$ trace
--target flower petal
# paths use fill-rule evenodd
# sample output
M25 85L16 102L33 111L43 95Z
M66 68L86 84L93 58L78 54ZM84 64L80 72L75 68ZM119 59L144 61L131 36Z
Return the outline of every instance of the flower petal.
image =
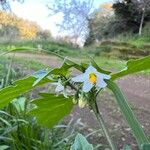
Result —
M97 72L97 76L103 79L110 79L112 77L109 75Z
M100 88L103 88L107 86L107 83L103 80L106 79L110 79L111 76L109 75L104 74L100 73L97 73L97 81L96 86Z
M58 86L58 82L52 82L54 83L49 83L52 85Z
M64 87L63 94L65 98L68 98L67 93L67 91Z
M94 85L90 82L86 80L83 84L82 90L87 93L88 92L89 92Z
M94 73L98 71L91 65L85 70L85 74Z
M75 82L84 82L86 77L85 73L84 73L82 74L81 74L77 76L72 78L72 81Z
M107 84L103 79L98 79L96 85L96 87L100 88L104 88L108 85Z
M56 93L61 92L64 90L64 86L60 84L58 85L57 86L55 90Z

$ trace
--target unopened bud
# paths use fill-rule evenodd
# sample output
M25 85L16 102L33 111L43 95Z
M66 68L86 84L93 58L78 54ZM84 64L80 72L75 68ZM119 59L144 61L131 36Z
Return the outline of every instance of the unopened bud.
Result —
M72 102L73 100L73 104L77 104L77 102L78 102L76 98L73 98Z
M82 98L79 98L78 103L78 104L80 108L84 108L87 104L87 101Z

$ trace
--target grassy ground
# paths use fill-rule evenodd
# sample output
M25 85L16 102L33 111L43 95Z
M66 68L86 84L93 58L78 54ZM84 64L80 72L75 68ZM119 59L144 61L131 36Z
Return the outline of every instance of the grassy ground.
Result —
M32 60L28 60L25 58L21 58L15 57L13 54L10 58L10 56L1 56L0 59L0 86L2 87L7 86L5 85L9 82L15 81L14 80L22 78L38 70L42 69L46 67L44 64L40 63L37 61Z
M129 34L127 37L123 36L121 36L115 39L111 39L105 40L95 44L88 46L90 47L79 48L75 47L71 44L68 44L64 42L60 41L49 41L43 40L45 41L37 40L23 40L11 42L11 43L7 41L7 42L0 43L0 52L8 51L14 48L23 47L33 48L35 52L40 52L42 48L43 49L48 52L54 52L64 56L69 55L67 56L85 57L86 55L97 56L107 56L107 57L124 59L126 60L132 58L139 58L150 54L150 46L149 44L150 40L148 36L143 36L139 37L138 35L134 35L129 36Z
M25 58L19 58L14 56L16 55L12 56L0 56L0 62L1 66L5 64L9 64L12 60L13 58L13 62L15 65L15 63L22 66L24 69L24 67L28 69L29 70L38 70L43 68L44 66L45 68L45 65L37 61L33 60L28 60Z

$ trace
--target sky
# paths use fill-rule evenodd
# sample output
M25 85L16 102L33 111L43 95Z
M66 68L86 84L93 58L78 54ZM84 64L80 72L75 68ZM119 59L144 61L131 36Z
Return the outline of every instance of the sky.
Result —
M62 22L63 18L63 14L61 13L55 14L57 15L49 16L50 9L49 11L47 7L46 6L47 4L50 5L55 1L53 0L25 0L24 3L21 4L16 1L10 2L11 3L11 7L13 12L14 13L18 16L28 20L36 22L39 25L44 29L46 29L50 30L51 34L55 37L59 35L59 30L56 24L60 24ZM96 8L102 3L108 2L112 0L94 0L94 7Z

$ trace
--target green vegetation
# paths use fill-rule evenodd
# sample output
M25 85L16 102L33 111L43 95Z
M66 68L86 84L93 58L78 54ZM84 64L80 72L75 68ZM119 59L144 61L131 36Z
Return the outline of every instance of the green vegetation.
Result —
M108 3L100 5L100 9L91 11L93 0L83 0L79 3L75 0L71 0L69 4L58 1L54 2L53 8L48 8L55 12L63 12L65 19L61 28L65 31L69 29L68 36L53 38L48 30L43 30L36 24L20 18L4 11L0 11L0 20L3 20L0 24L0 150L70 150L102 150L106 149L117 150L115 149L131 150L130 146L123 144L127 141L123 138L128 138L127 142L131 140L131 147L142 150L150 150L149 132L145 132L146 123L142 122L144 118L139 121L134 114L133 104L130 104L115 81L125 76L136 73L144 75L143 80L147 79L146 75L150 76L150 11L149 0L143 2L136 0L128 0L116 1L112 4ZM79 108L86 107L94 114L100 128L99 130L91 129L80 121L80 117L77 121L75 114L71 112L75 104L79 106L75 112L80 114ZM0 2L1 9L5 10L5 5L9 6L9 2L2 0ZM110 112L119 123L113 122L109 117ZM85 111L83 118L91 119L89 114ZM85 40L82 48L78 45L81 40ZM88 136L86 138L77 132L81 132ZM93 120L87 120L90 127L90 121L94 124ZM123 116L127 122L123 124ZM87 138L91 142L94 146L88 143ZM110 120L105 124L105 118ZM131 80L138 76L131 76ZM58 63L62 64L57 69ZM134 94L131 95L134 101ZM64 118L67 114L70 117ZM147 92L142 91L144 95ZM134 137L131 137L131 132ZM119 117L117 119L116 113ZM116 134L116 128L118 133ZM100 138L101 144L98 138ZM29 59L30 54L32 55Z
M143 29L143 31L141 35L135 34L129 32L129 33L120 34L110 39L111 38L106 38L101 41L98 42L87 47L85 48L89 51L88 52L93 54L96 56L103 56L111 58L117 58L125 60L138 58L150 55L150 36L149 38L150 33L149 22Z
M33 117L30 116L32 115L28 115L28 113L33 106L30 103L28 99L23 96L18 96L18 98L14 99L11 103L4 108L0 110L0 149L2 150L7 149L14 150L27 149L54 149L59 150L60 148L67 149L71 144L74 139L75 135L78 133L80 126L78 123L69 122L69 124L65 123L66 122L61 122L61 124L51 129L44 128L44 127L37 124L37 120ZM0 71L1 87L2 85L2 79L5 84L6 76L8 75L9 77L8 84L11 84L13 79L14 80L24 77L26 75L30 72L34 70L35 71L41 69L43 69L45 66L41 63L31 60L26 60L21 58L17 58L1 56L0 63ZM10 68L10 62L11 64L11 69L9 73L8 71ZM32 93L27 96L27 97L31 97ZM75 129L78 128L78 130ZM34 91L33 94L34 96ZM66 142L67 139L67 144Z
M31 93L24 95L24 91L30 91L37 80L31 80L34 79L30 77L23 80L16 82L18 90L13 94L14 89L9 88L9 91L6 90L7 94L13 96L2 99L0 104L5 107L0 112L2 114L0 118L1 122L0 123L1 128L0 133L1 137L0 142L4 146L18 150L23 149L53 149L57 150L62 149L68 149L73 144L74 147L76 143L79 147L77 139L76 139L74 145L73 142L78 132L82 131L84 125L80 127L81 124L76 123L67 121L61 122L55 127L48 129L39 124L39 122L43 124L44 123L48 126L54 124L60 120L64 115L70 111L68 104L72 106L72 101L68 101L67 106L69 110L59 107L60 116L53 119L53 116L46 119L47 115L47 109L49 113L59 113L55 108L59 102L59 106L65 103L62 101L66 99L62 97L57 97L57 104L54 95L46 94L42 95L41 94L42 98L34 100L34 104L38 105L39 109L34 110L36 111L31 111L34 106L33 103L30 103L30 99L37 97L37 94ZM119 56L114 53L114 49L120 48L119 52L121 53L121 49L124 47L129 48L134 51L136 46L136 49L141 49L141 46L134 45L133 43L110 41L103 41L100 46L94 47L96 46L87 47L83 49L77 49L70 46L72 45L67 46L62 43L57 44L56 42L49 43L46 41L43 43L39 41L24 41L12 44L12 48L22 47L23 44L26 47L34 48L34 51L28 53L35 54L38 52L38 55L43 54L43 53L50 57L53 57L49 53L53 52L59 55L68 56L78 62L79 61L89 64L90 60L90 56L94 57L95 62L104 69L113 71L114 72L124 69L126 63L125 59L125 55L123 52L122 55L123 59ZM36 60L36 55L34 59L20 58L16 56L13 59L13 54L6 57L5 55L1 56L0 65L0 73L1 78L5 80L5 77L8 72L11 63L12 66L10 78L8 83L12 85L12 80L15 80L29 74L34 71L40 70L47 67L43 62L39 62L39 60ZM147 140L144 134L141 130L139 137L139 132L133 131L136 136L139 143L139 146ZM5 50L1 52L8 52L10 47L8 44L0 45ZM58 75L64 71L67 67L65 69L61 68L53 72ZM104 143L98 145L95 144L94 147L101 148L99 147L106 148L109 146L107 145L103 145ZM45 47L45 52L41 49L36 48L38 43L42 44L43 50ZM132 129L134 129L134 126L130 120L128 120ZM44 81L42 82L44 83L48 81L42 79L42 73L39 79ZM121 108L122 106L119 101L120 96L116 95ZM80 65L73 64L78 68L83 69ZM143 70L143 64L141 67L137 66L137 69ZM50 99L52 99L51 103L44 103ZM6 95L5 91L3 91L3 95L1 92L1 96ZM125 113L125 117L128 116L125 110L122 111ZM31 117L31 114L38 117L37 118ZM149 70L147 71L143 71L145 75L145 72L149 74ZM126 50L128 55L132 53ZM140 52L139 58L143 56ZM118 77L119 73L113 75ZM139 130L139 126L137 124L136 128ZM88 134L96 133L92 131ZM130 69L125 72L129 73ZM131 73L135 71L131 69ZM53 105L55 107L48 108ZM68 61L69 64L73 62ZM16 100L11 101L12 98ZM7 104L10 100L10 102L7 106ZM141 139L141 134L143 136ZM18 92L20 93L18 96ZM66 107L66 103L64 106ZM85 140L84 138L81 140Z
M8 51L15 48L22 47L28 47L30 49L34 48L35 52L38 53L36 52L41 52L42 50L43 49L47 51L48 52L53 52L58 53L64 55L69 54L67 55L73 56L75 54L76 56L80 56L80 54L81 50L78 48L73 47L71 44L68 44L62 41L55 41L51 40L53 41L45 40L19 40L21 41L16 41L11 43L9 42L3 42L1 43L0 41L0 52L3 52Z
M40 69L45 68L45 65L37 61L36 61L29 59L28 60L25 58L19 58L12 55L13 56L0 56L1 57L0 62L0 76L2 79L5 75L6 77L6 74L8 70L9 64L10 64L12 59L13 59L12 66L14 67L12 67L14 74L16 74L19 78L21 74L22 78L23 76L28 73L24 73L27 72L29 72L34 70L35 71Z
M73 122L70 122L70 124L65 123L61 122L61 124L57 126L52 129L48 129L43 127L38 124L36 119L31 117L28 113L32 107L28 100L24 97L19 97L18 99L14 99L9 105L0 111L0 128L1 126L0 135L0 148L1 150L3 145L7 146L9 150L32 149L40 149L47 150L47 149L51 150L56 149L56 150L63 149L68 149L70 146L78 130L76 130L77 126L79 128L78 122L73 125Z
M78 70L84 72L89 64L77 64L69 59L65 59L63 64L60 68L56 68L53 70L40 71L24 79L14 82L13 85L5 88L0 91L0 99L1 97L0 106L1 108L6 107L6 108L14 102L15 106L18 110L17 114L15 114L15 118L17 117L20 111L25 110L17 120L19 123L19 127L17 122L16 124L15 120L8 122L8 119L4 118L0 119L4 121L2 121L3 129L6 129L3 127L15 127L12 125L17 125L14 135L12 135L12 132L7 136L2 139L3 144L10 147L12 143L16 150L17 148L21 149L27 146L31 148L35 147L42 148L54 149L60 148L59 146L66 148L71 147L72 143L69 135L68 142L65 144L61 143L61 144L51 141L51 136L57 139L57 135L53 136L50 131L50 133L44 129L44 133L41 132L41 128L39 129L40 131L36 130L37 132L34 131L38 125L36 124L34 129L34 122L28 124L29 126L23 125L27 123L22 117L29 118L25 115L29 115L36 116L35 122L36 120L38 123L47 127L51 127L52 125L57 124L60 119L70 112L73 106L72 99L76 98L78 105L80 100L85 102L93 111L98 119L99 123L103 130L110 147L114 150L116 149L111 139L102 117L99 112L98 107L96 101L97 94L100 90L95 89L93 84L90 92L84 94L80 97L82 93L81 84L75 83L70 82L70 78L68 73L69 69L73 67ZM120 77L144 70L149 69L150 57L145 57L145 58L132 61L128 61L127 68L119 72L114 72L111 79L106 81L108 87L114 94L119 107L127 121L135 137L137 142L140 149L143 150L143 145L149 143L147 136L144 132L136 118L124 96L118 87L113 81ZM69 86L76 91L75 96L71 94L67 99L61 95L56 97L55 93L39 93L40 98L33 99L31 96L32 101L27 101L28 103L23 106L18 106L17 102L18 103L25 104L26 102L21 97L21 100L17 100L16 103L14 101L14 98L19 97L32 90L47 83L55 82L60 79L66 87ZM108 71L104 70L97 65L94 60L91 60L91 65L95 67L99 72L105 73L109 73ZM6 111L9 115L13 115L11 111L13 109L6 109ZM14 140L13 143L4 140L8 138ZM47 118L47 113L54 114ZM74 131L71 135L71 139L75 136ZM2 130L2 135L5 135L5 131ZM51 74L51 79L46 77ZM62 138L64 142L64 137L59 136L58 138ZM19 134L24 135L21 139ZM16 141L20 143L16 145ZM29 120L27 122L31 122Z

